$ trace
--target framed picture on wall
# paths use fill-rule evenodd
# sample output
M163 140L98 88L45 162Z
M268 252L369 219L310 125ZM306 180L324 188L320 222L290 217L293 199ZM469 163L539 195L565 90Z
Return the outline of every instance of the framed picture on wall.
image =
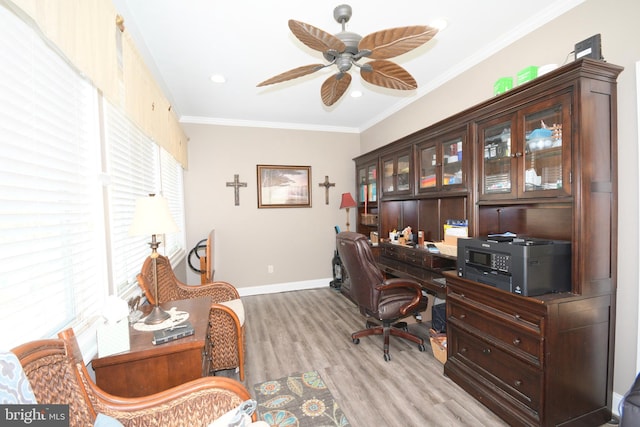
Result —
M311 166L305 166L257 165L258 195L258 208L278 208L301 207L311 207Z

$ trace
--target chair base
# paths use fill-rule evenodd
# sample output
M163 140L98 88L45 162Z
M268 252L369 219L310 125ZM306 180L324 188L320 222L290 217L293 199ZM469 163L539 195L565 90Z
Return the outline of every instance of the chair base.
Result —
M351 338L354 343L357 345L362 337L373 335L383 335L384 342L383 347L385 361L390 361L389 348L389 338L391 335L406 339L417 344L418 344L418 349L422 352L426 350L423 339L409 332L405 322L399 322L392 325L392 321L383 321L382 325L373 322L368 320L365 325L365 329L352 333Z

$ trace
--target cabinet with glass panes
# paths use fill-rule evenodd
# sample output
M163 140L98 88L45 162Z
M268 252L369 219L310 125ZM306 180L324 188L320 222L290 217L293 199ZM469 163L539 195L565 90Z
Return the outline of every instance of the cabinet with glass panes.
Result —
M400 195L411 195L412 191L412 164L411 147L407 147L396 152L388 155L381 158L382 172L382 188L381 197L386 199Z
M467 157L463 155L467 151L467 130L466 126L441 136L435 137L417 145L416 149L418 166L417 193L425 193L445 191L466 191L467 179L467 167L465 167Z
M541 101L535 102L513 113L500 116L478 123L480 179L479 200L521 198L554 197L570 195L571 191L571 157L571 116L571 97L569 93L560 93Z
M365 159L356 165L356 177L358 185L358 191L357 195L358 209L357 224L356 231L366 235L373 231L377 231L378 223L377 187L378 171L378 156L370 159Z
M372 202L377 202L377 161L358 168L358 178L359 188L358 201L359 203Z

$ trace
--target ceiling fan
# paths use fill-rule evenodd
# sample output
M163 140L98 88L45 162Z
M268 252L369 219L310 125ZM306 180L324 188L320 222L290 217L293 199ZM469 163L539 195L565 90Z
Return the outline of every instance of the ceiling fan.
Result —
M417 89L417 83L410 73L402 67L388 59L408 52L422 45L432 39L438 31L435 27L423 26L411 26L388 29L372 33L364 37L352 32L345 31L345 25L352 17L352 8L348 5L339 5L334 10L334 19L342 25L342 31L333 35L311 25L295 20L288 20L289 28L296 37L307 46L322 53L328 64L313 64L299 67L277 75L258 84L259 87L282 82L307 75L335 64L339 71L327 79L321 87L321 97L324 104L330 106L340 99L350 84L352 78L348 71L354 66L358 67L362 78L369 83L386 88L401 90ZM357 63L364 57L372 60L361 64Z

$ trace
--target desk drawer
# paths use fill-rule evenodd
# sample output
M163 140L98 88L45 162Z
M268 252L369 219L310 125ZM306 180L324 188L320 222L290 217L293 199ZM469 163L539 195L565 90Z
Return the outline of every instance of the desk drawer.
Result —
M382 256L395 260L410 264L413 266L423 267L430 270L433 269L455 269L456 263L455 259L445 258L431 253L424 249L410 247L390 244L385 244L381 246L381 252Z
M542 370L536 368L515 358L510 354L491 344L459 329L451 324L448 343L450 357L467 366L474 372L483 377L484 381L492 384L516 400L537 412L540 411L541 392L543 385L543 380Z
M539 367L543 366L544 350L543 341L539 327L528 322L522 321L500 311L459 296L450 293L446 298L449 305L448 322L458 325L460 328L491 341L497 346L523 361Z

